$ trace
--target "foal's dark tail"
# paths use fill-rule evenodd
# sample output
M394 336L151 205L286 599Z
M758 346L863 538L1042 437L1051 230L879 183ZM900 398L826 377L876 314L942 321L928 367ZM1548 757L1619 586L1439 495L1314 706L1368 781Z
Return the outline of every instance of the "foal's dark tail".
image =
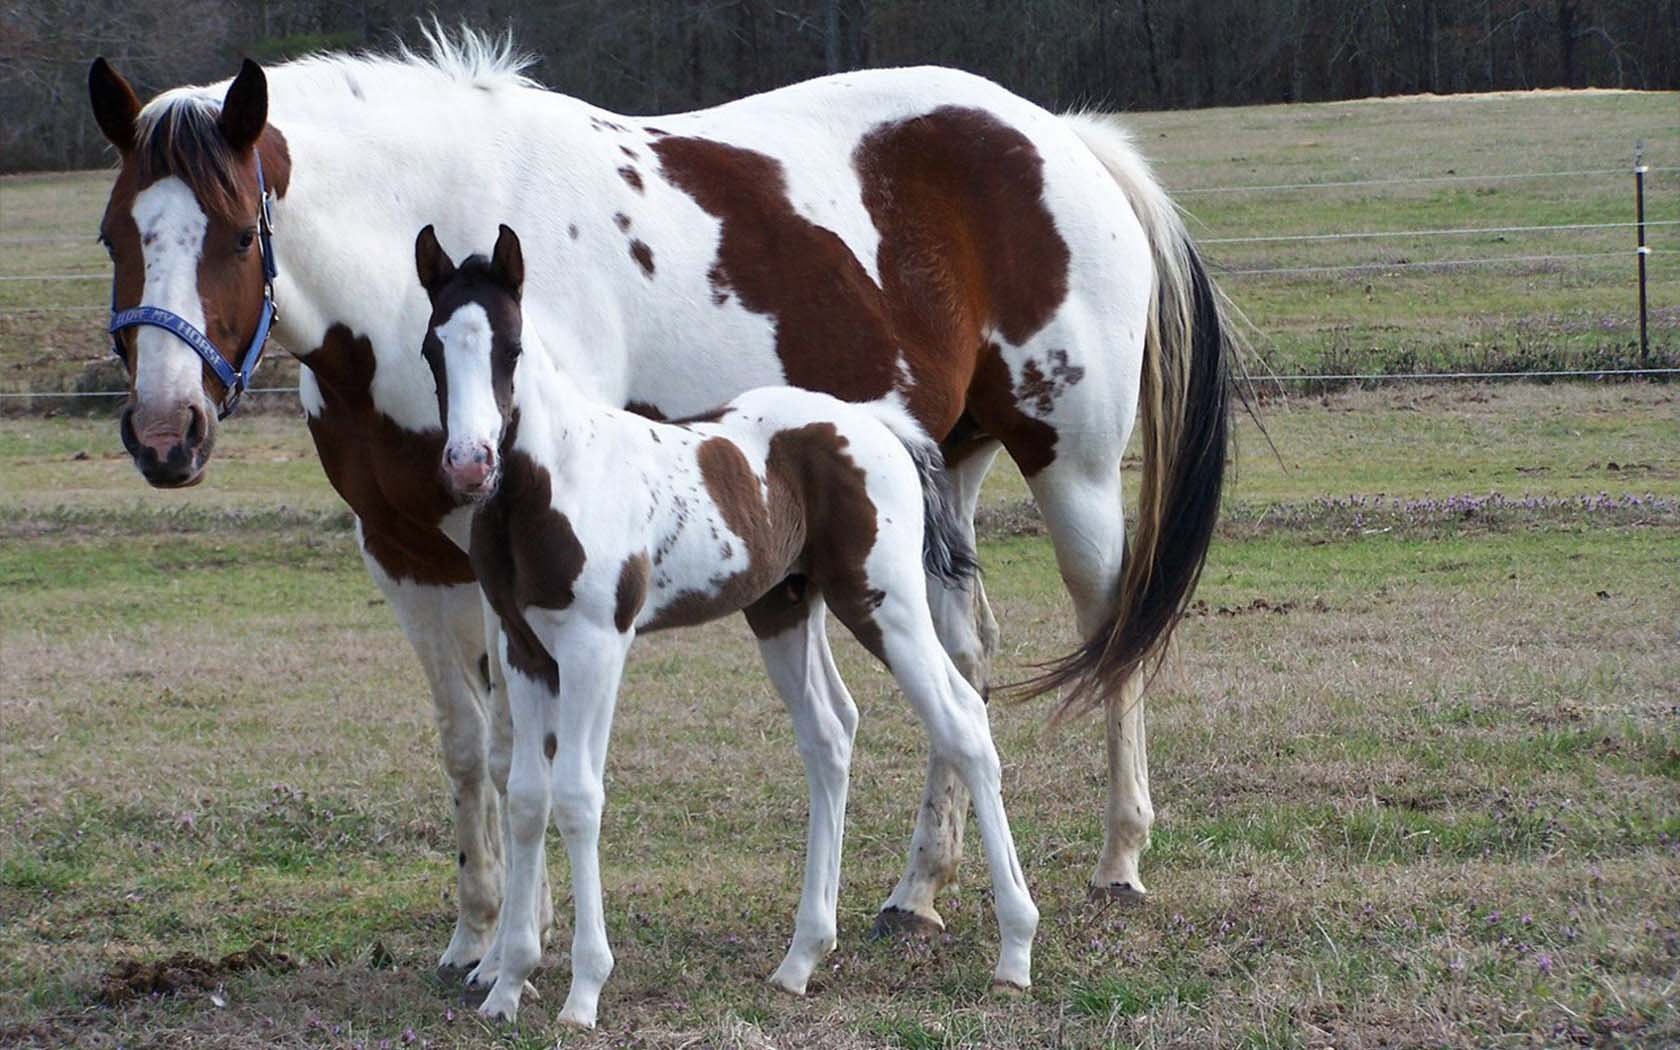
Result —
M961 515L940 448L905 411L891 404L876 403L865 406L903 443L918 472L923 499L924 519L923 563L928 573L948 586L959 587L976 577L979 568L976 554L961 521Z

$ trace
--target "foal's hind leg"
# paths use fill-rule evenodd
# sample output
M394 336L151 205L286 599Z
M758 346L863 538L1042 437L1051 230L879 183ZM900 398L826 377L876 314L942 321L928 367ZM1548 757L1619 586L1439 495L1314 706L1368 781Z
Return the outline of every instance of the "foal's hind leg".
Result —
M942 930L943 921L934 904L939 891L956 880L969 799L955 768L938 751L930 754L926 786L913 833L907 865L901 879L882 906L873 931L879 937L897 930L917 932ZM964 678L984 697L989 693L990 662L997 645L997 630L978 575L965 587L955 587L929 574L927 581L929 606L941 643ZM1001 447L995 443L971 453L948 469L954 493L971 548L975 540L973 524L981 486Z
M1023 989L1030 985L1031 947L1039 916L1028 891L1005 814L1001 793L1001 766L991 737L985 704L943 651L921 592L888 587L882 603L871 619L880 632L882 655L929 734L933 750L955 769L971 795L991 875L1001 946L993 984Z
M788 619L770 618L760 604L747 610L771 680L791 714L810 792L805 876L792 943L769 982L793 994L803 995L812 972L837 943L837 907L844 820L852 749L859 713L836 670L825 631L825 606L820 598L811 598L803 620L777 631ZM777 594L778 612L797 613L797 609Z

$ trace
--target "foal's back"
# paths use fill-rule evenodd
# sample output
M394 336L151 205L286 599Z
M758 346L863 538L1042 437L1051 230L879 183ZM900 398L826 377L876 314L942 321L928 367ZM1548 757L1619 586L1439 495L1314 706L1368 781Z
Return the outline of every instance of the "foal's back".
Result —
M899 436L887 424L893 409L849 404L822 394L790 388L761 388L694 420L655 424L626 412L610 410L582 440L596 445L592 479L552 499L575 504L580 520L569 523L596 572L612 575L615 604L621 592L642 592L629 621L642 631L700 623L747 608L790 576L802 576L818 589L848 625L866 618L876 590L869 582L869 558L884 537L915 552L921 549L920 487L916 469ZM907 435L915 425L903 420Z

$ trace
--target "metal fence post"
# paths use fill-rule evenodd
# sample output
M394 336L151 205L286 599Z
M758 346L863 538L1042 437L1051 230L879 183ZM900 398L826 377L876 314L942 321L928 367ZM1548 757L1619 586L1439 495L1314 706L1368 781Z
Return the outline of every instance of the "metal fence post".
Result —
M1645 144L1642 139L1636 142L1634 157L1634 172L1636 192L1636 214L1637 236L1640 366L1644 368L1649 366L1649 351L1647 321L1647 261L1650 251L1646 241L1644 194L1644 181L1648 169L1643 160Z

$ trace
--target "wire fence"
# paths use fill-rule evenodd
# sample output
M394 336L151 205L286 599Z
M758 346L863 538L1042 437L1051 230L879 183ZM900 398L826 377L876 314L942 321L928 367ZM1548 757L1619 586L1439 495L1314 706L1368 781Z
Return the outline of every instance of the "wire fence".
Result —
M1302 245L1357 241L1373 242L1537 235L1574 235L1638 229L1640 257L1677 254L1675 249L1649 247L1644 240L1647 231L1680 228L1680 219L1642 219L1637 221L1446 227L1202 237L1196 243L1213 248L1271 245ZM1443 271L1523 265L1576 265L1585 261L1629 257L1635 249L1363 261L1318 265L1239 266L1210 261L1210 269L1221 278L1351 275ZM1191 187L1174 191L1175 196L1252 193L1289 193L1397 186L1628 176L1626 167L1553 171L1465 174L1328 181ZM1540 370L1371 371L1351 370L1272 375L1265 378L1274 382L1370 382L1454 379L1470 380L1671 376L1680 369L1664 367L1614 368L1556 368ZM0 321L57 315L104 314L107 305L49 304L0 307ZM0 273L0 285L23 283L42 285L108 281L109 272ZM39 398L72 400L123 397L126 390L0 392L0 403ZM88 238L71 236L0 236L0 245L83 243ZM254 388L247 393L269 395L296 393L292 387ZM1640 172L1680 173L1680 166L1642 166Z

